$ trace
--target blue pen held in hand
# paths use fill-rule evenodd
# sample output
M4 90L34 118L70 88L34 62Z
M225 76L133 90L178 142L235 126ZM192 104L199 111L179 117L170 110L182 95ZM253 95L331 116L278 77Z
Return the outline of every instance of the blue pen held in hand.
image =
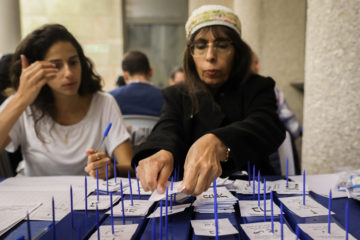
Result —
M111 128L112 124L111 122L110 122L107 127L105 131L104 132L103 137L99 144L93 149L96 151L100 151L101 148L104 142L104 141L108 134Z

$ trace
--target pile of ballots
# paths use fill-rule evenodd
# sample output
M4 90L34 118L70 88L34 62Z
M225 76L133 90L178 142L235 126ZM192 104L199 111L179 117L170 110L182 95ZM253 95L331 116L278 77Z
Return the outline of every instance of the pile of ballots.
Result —
M217 187L217 205L218 213L230 213L235 211L233 205L239 200L231 194L229 190L225 187ZM194 207L196 212L203 213L214 213L214 192L212 188L209 188L209 189L201 194L202 195L197 196L195 201L193 204Z

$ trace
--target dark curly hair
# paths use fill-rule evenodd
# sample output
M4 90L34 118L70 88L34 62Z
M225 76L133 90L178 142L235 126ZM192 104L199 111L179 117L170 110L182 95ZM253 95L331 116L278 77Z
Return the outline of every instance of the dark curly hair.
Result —
M20 55L25 55L30 65L36 61L43 60L50 47L61 41L66 41L71 43L77 51L82 70L81 77L81 83L78 92L80 96L91 94L101 90L101 77L93 70L93 64L90 59L85 56L82 47L72 34L63 26L59 24L47 24L38 28L29 34L19 44L13 56L10 72L10 76L13 87L18 90L22 68ZM53 120L55 116L55 108L54 97L52 91L48 85L45 85L41 90L31 107L32 114L34 118L35 126L35 131L38 137L42 140L39 130L39 121L46 116L50 116Z
M212 26L204 27L195 32L187 42L187 46L184 53L183 62L184 69L185 75L185 86L190 97L192 102L192 114L196 114L198 111L198 100L196 96L196 92L200 90L204 91L211 94L208 88L204 82L200 78L196 70L195 62L191 53L195 37L199 32L203 30L207 31L211 31L215 38L219 36L220 33L224 33L232 42L235 49L235 54L232 66L230 75L228 80L223 86L230 89L234 86L238 84L243 84L248 78L250 74L251 58L252 56L250 47L240 38L239 34L229 27L217 25Z

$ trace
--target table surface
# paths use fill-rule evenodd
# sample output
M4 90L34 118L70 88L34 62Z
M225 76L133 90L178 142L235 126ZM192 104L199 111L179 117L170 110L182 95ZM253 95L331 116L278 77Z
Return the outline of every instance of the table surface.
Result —
M193 233L190 222L191 219L209 219L213 218L213 214L205 214L195 213L192 207L182 213L169 216L168 225L168 239L208 239L210 238L195 236ZM345 207L347 200L349 203L349 231L355 238L360 239L360 202L353 199L343 198L337 198L332 200L332 210L335 214L331 218L336 222L344 229L345 223ZM133 223L139 223L139 226L134 236L134 239L154 239L153 232L153 222L145 217L126 217L126 224ZM27 223L22 221L5 234L1 236L1 239L16 239L21 236L27 236ZM228 217L230 222L241 232L240 224L248 222L249 219L241 217L239 211L237 203L233 214L219 214L219 218ZM46 228L51 223L47 221L31 221L31 228L32 236L34 236ZM96 231L96 221L93 219L88 222L87 230L88 234L82 233L81 236L75 239L87 239L90 235ZM71 235L71 239L75 233L67 229L65 222L69 221L70 213L67 217L56 223L56 228ZM327 208L328 202L328 198L319 195L310 191L310 196L325 207ZM290 213L285 211L285 219L290 228L295 232L293 222L295 217ZM106 225L110 225L110 217L104 214L105 211L100 211L102 217L100 223ZM84 214L83 211L76 211L76 215L77 221L81 222ZM234 194L239 199L252 199L252 195L244 195ZM238 239L243 236L239 235L222 237L219 239ZM122 224L122 218L114 218L115 224ZM51 234L45 235L40 239L53 239ZM266 177L267 180L276 180L282 177ZM311 222L324 222L322 217L317 220L312 219ZM155 203L153 207L150 209L149 214L153 211L158 203ZM154 224L159 225L159 217ZM141 196L142 199L147 199L149 196ZM194 197L187 200L190 202L194 201ZM281 195L281 197L292 196L290 195ZM159 238L158 231L155 239ZM129 196L124 196L125 199L129 199ZM259 220L259 222L263 221L262 216ZM276 198L280 197L275 194ZM267 197L269 200L269 193Z

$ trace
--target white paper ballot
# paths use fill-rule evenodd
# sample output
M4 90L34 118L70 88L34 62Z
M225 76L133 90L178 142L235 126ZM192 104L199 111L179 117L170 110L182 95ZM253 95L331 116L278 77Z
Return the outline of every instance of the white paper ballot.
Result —
M88 210L96 210L96 205L98 206L98 210L102 210L110 208L110 195L99 195L99 202L96 195L92 195L87 197L87 204ZM79 202L74 206L74 210L85 210L85 200L81 201L83 202ZM113 195L112 197L113 203L112 201L113 204L117 202L120 198L121 197L117 195Z
M274 234L271 230L271 222L256 222L258 223L240 224L240 225L246 234L249 238L249 239L266 240L277 240L281 239L281 226L279 222L274 222ZM283 224L283 234L284 238L282 239L296 239L296 235L288 228L286 224Z
M302 231L306 232L311 238L322 240L320 239L329 240L336 240L345 239L345 235L347 233L335 223L331 223L331 232L332 233L328 234L328 224L326 223L314 223L310 224L298 224L298 225ZM355 238L350 234L349 233L348 238L348 239L353 240L357 239Z
M133 200L133 206L131 206L131 200L124 200L124 210L125 216L145 216L148 212L150 207L152 206L153 202L146 200ZM113 207L113 216L116 217L121 217L122 215L122 206L121 201L120 203L114 206ZM105 213L107 214L111 215L110 210Z
M217 207L218 213L230 213L235 211L233 207L233 205L237 202L237 198L232 195L230 191L228 191L226 187L218 187L217 190ZM201 194L202 195L197 196L195 201L193 204L194 207L196 212L205 213L213 213L214 211L214 195L213 188L209 188L209 189Z
M238 179L234 181L233 185L236 190L235 191L239 194L244 194L249 195L253 194L253 190L255 190L255 194L259 193L258 192L258 183L259 182L255 181L255 189L253 189L253 181L250 182L250 186L249 183L249 182L245 180L240 180ZM266 192L266 193L270 193L271 189L271 186L270 186L267 181ZM260 193L262 194L264 191L264 187L263 183L260 183Z
M121 180L123 185L123 189L127 187L128 185L128 179L126 178L116 178L116 183L114 178L108 180L108 190L109 192L113 192L120 191L120 180ZM99 179L99 190L106 192L107 190L107 184L106 180L103 180ZM94 191L98 190L97 189L95 184L95 186Z
M132 188L131 186L133 196L138 196L138 186L137 181L136 179L132 179L131 182ZM150 191L146 191L142 188L140 183L139 182L140 191L140 195L152 195L152 192ZM123 189L123 194L131 195L130 194L130 188L129 184L126 184L128 185L124 188ZM128 181L126 182L128 183Z
M310 217L328 215L328 209L324 207L320 204L318 203L309 196L306 196L305 201L305 205L303 205L303 196L298 196L294 197L290 197L280 198L279 200L291 211L300 217ZM333 212L330 214L334 214Z
M195 235L202 236L216 236L215 221L215 219L210 219L208 220L191 220L191 224L194 231ZM223 219L218 219L218 235L221 236L227 235L238 234L238 231L231 223L227 218L221 218Z
M169 187L168 192L168 196L169 198L171 194L174 194L182 192L184 190L184 186L183 188L178 190L178 187L181 185L182 181L178 181L180 182L173 182L173 190L171 191L170 185L171 187L171 182L168 182L167 185ZM153 202L161 200L166 198L166 192L162 193L164 194L159 194L157 190L155 190L152 194L150 198L149 197L149 201L153 201Z
M170 210L170 206L168 206L168 215L177 214L175 213L183 212L186 208L190 207L191 203L187 204L176 205L172 207L172 210ZM148 216L148 218L155 218L160 217L160 207L158 207L153 213ZM164 205L162 208L162 216L165 216L166 214L166 208Z
M136 231L138 224L130 224L128 225L114 225L114 234L112 234L112 226L110 225L104 225L100 226L100 239L105 240L121 239L122 240L130 240ZM88 239L93 240L97 240L98 238L98 233L96 230L93 235Z
M247 201L249 200L241 200L237 203L239 203L239 205L241 217L243 217L264 216L264 202L260 200L260 206L258 206L258 201L253 200ZM266 216L271 216L271 200L266 200ZM274 202L273 204L273 215L276 216L280 215L280 209Z
M301 183L288 181L288 186L286 186L286 180L282 179L277 181L267 182L273 191L275 191L279 194L290 194L288 195L295 194L303 194L303 184ZM306 184L305 186L305 193L308 194L309 192L309 188Z

